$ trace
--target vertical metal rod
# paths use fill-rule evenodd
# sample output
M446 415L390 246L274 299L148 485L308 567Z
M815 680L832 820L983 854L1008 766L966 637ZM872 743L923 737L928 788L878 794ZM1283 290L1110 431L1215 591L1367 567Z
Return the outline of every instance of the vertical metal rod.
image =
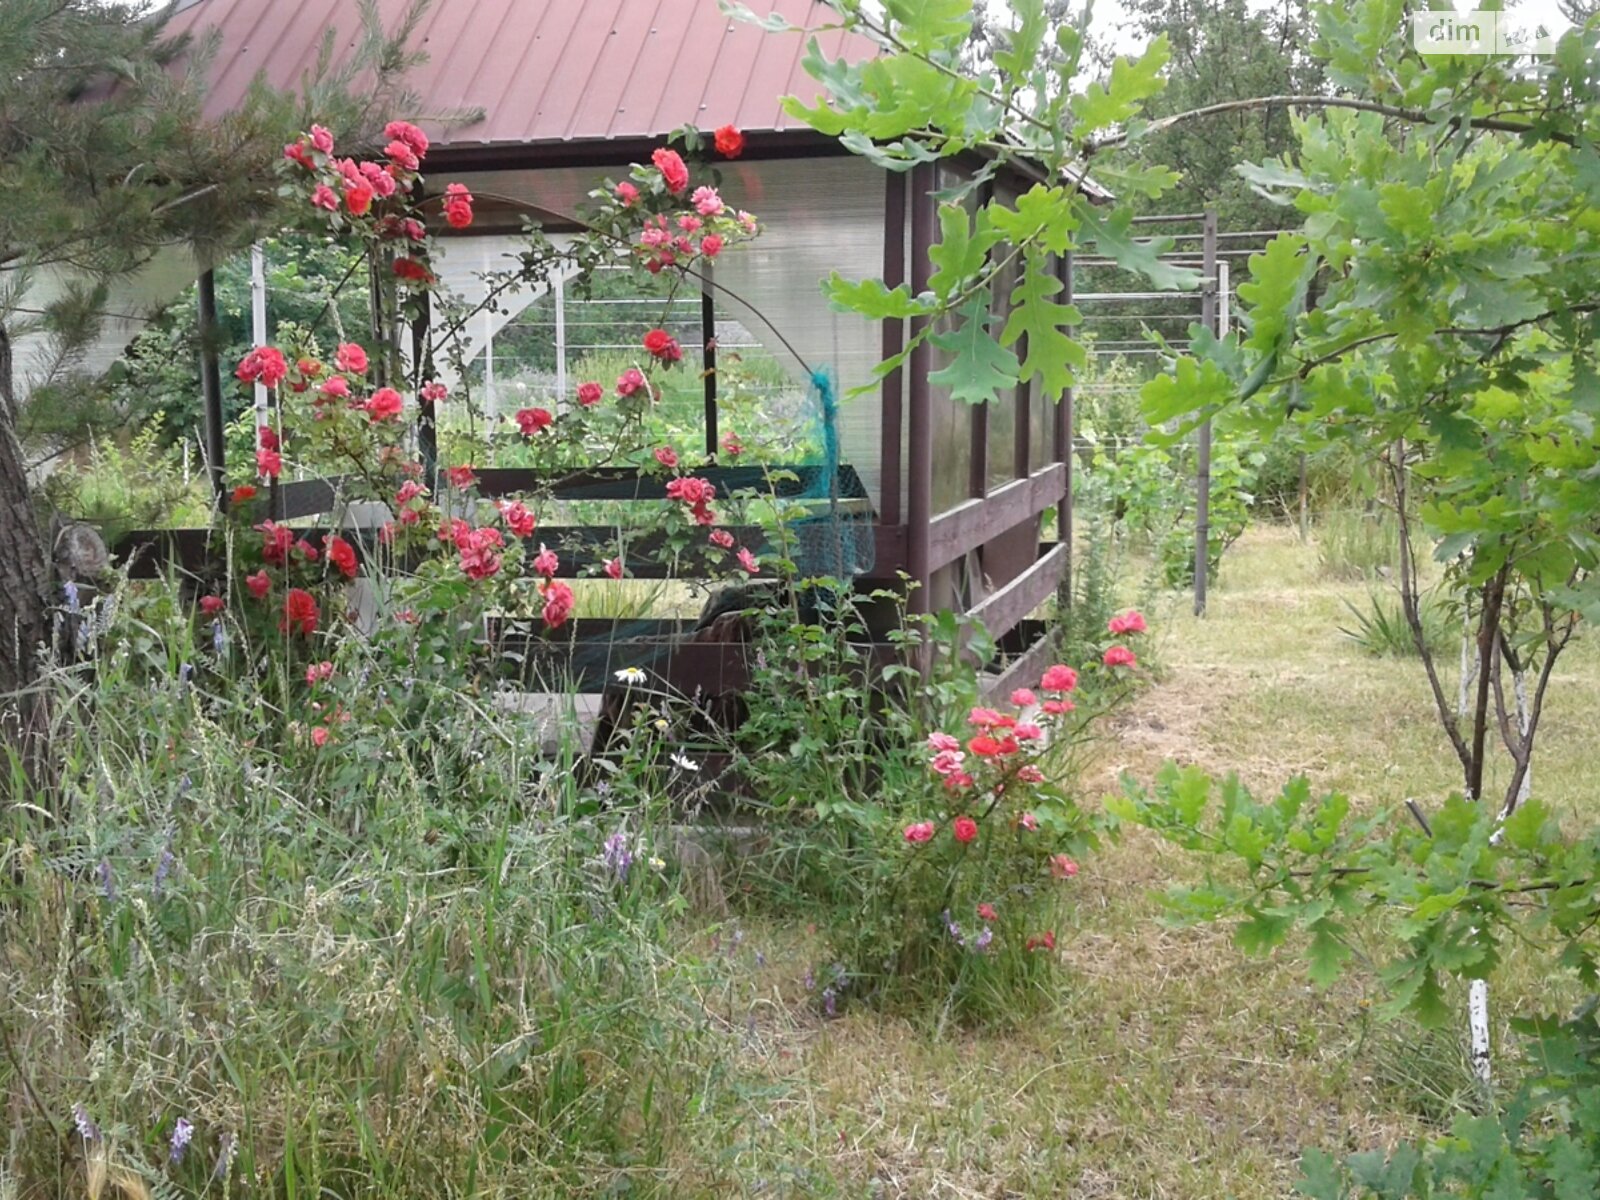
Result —
M264 346L268 340L267 290L266 284L264 247L260 241L252 244L250 253L251 265L251 281L250 285L253 345ZM258 429L270 425L271 418L268 406L268 390L266 385L258 380L254 385L255 424Z
M206 465L216 510L225 513L227 506L223 404L220 378L218 332L214 274L209 269L200 275L198 282L198 323L202 393L204 409L204 444Z
M493 315L486 310L483 314L484 344L484 382L487 412L491 428L497 423L498 413L498 401L495 377L494 356L494 336Z
M711 262L703 262L700 311L705 417L705 450L708 457L715 456L718 450L718 403L716 345L716 330L713 273Z
M904 371L897 367L884 378L881 399L881 494L879 500L880 525L891 526L900 525L902 506L902 436ZM905 282L906 256L906 211L907 175L899 172L886 172L883 281L891 289ZM881 351L884 361L898 356L904 348L905 328L903 320L890 318L882 323Z
M916 586L908 601L911 613L926 613L930 610L933 431L929 381L932 351L925 340L912 349L909 362L908 421L907 568ZM931 265L928 252L933 242L936 214L934 192L937 182L932 164L922 164L913 169L911 184L911 240L909 268L913 295L927 289ZM926 317L912 321L912 337L926 327Z
M565 314L565 290L563 277L558 273L552 282L555 322L556 390L557 398L564 399L567 395L567 352Z
M1196 477L1196 501L1194 609L1195 616L1203 616L1206 612L1209 559L1209 536L1210 478L1212 427L1208 417L1199 428ZM1217 244L1217 222L1214 210L1207 210L1204 215L1203 230L1203 264L1201 324L1215 333L1218 309Z

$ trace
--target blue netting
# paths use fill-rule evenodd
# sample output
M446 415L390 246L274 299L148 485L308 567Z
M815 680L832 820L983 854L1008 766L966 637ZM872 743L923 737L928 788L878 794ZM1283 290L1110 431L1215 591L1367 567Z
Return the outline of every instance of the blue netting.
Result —
M871 570L875 559L874 514L870 499L854 470L841 467L838 400L831 372L824 367L811 373L810 396L823 456L815 471L806 471L807 483L796 504L803 512L788 523L789 553L802 577L829 576L844 583Z

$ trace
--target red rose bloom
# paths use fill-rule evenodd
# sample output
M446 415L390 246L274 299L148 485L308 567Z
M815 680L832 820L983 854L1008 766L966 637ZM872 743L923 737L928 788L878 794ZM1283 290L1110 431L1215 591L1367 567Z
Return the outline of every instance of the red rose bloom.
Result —
M345 202L348 209L353 215L365 215L370 209L374 194L374 190L370 184L363 182L347 188L345 195Z
M681 157L677 152L667 148L659 148L652 154L652 161L661 173L668 191L673 194L681 193L687 186L689 181L688 171Z
M335 357L335 365L339 371L360 374L367 370L369 363L368 355L360 345L352 343L343 343L338 346Z
M226 601L219 595L208 595L200 598L199 605L200 611L207 616L215 616L223 611Z
M254 498L258 493L256 488L252 485L245 484L237 487L233 490L231 497L231 503L235 505L244 503Z
M648 332L643 339L643 346L652 356L661 357L666 351L673 339L664 330L655 329Z
M464 229L471 225L473 218L472 202L473 198L469 190L461 183L453 183L447 186L444 204L444 212L447 221L453 229Z
M451 486L458 489L464 489L472 486L477 481L472 465L465 465L448 468L446 474Z
M972 842L978 834L978 827L976 823L971 817L964 815L956 818L952 825L953 835L958 842L965 844Z
M339 535L333 533L324 541L324 547L329 563L344 574L348 578L354 578L357 573L357 559L353 547Z
M400 417L404 400L394 388L385 387L377 390L368 401L365 407L371 421L375 423Z
M576 395L577 402L584 407L591 407L599 403L603 397L604 391L602 385L597 382L586 382L579 385Z
M542 408L523 408L515 414L514 419L522 435L530 437L551 426L554 420L553 414Z
M550 581L545 584L544 593L545 601L542 612L543 620L549 628L557 628L564 624L571 614L574 604L574 596L570 586L560 581Z
M306 590L299 588L291 588L286 595L284 606L284 614L279 624L280 632L297 632L307 636L315 632L320 614L315 598Z
M432 274L424 264L418 260L401 256L394 261L393 269L396 276L405 280L419 282L431 282L433 278Z
M744 137L741 131L731 124L716 128L714 135L714 144L717 152L727 158L736 158L740 156L744 147Z
M264 568L245 578L246 586L257 599L265 599L271 589L271 580Z

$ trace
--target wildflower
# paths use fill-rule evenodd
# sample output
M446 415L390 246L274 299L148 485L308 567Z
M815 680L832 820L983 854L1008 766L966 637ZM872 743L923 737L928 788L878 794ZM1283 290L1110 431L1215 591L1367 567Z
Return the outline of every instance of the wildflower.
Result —
M114 901L117 896L114 880L112 867L107 859L102 859L96 869L96 875L99 881L103 897L109 901Z
M978 905L976 910L979 917L984 920L990 922L994 922L998 920L997 912L993 905L989 903L982 903Z
M699 772L701 768L699 764L680 753L674 751L670 756L670 760L675 767L686 772Z
M600 402L603 397L603 387L597 382L589 381L579 385L576 394L577 403L584 407L592 407Z
M659 872L664 870L666 866L665 860L657 856L651 856L648 861L649 866L654 870Z
M626 835L623 830L618 830L607 838L603 846L602 860L607 869L611 871L618 882L625 882L635 856L629 847Z
M90 1117L84 1105L80 1103L74 1105L73 1112L74 1124L78 1133L85 1142L98 1140L101 1136L99 1128Z
M1137 661L1134 653L1129 649L1120 645L1113 645L1106 650L1103 659L1104 665L1110 668L1135 666Z
M969 945L970 949L978 953L984 953L992 942L994 934L992 929L986 926Z
M813 990L815 986L815 976L812 968L808 967L803 978L803 986L808 991Z
M963 942L961 926L953 920L950 912L947 908L941 915L941 919L945 926L950 937L958 942Z
M730 159L739 157L744 147L744 137L741 131L731 123L716 129L714 133L714 144L717 152L725 157Z
M179 1117L175 1123L170 1141L170 1161L175 1165L181 1163L192 1138L194 1130L192 1123L185 1118Z
M526 437L531 437L552 425L554 421L553 414L541 407L519 409L516 413L514 419L522 435Z
M571 588L563 582L552 580L546 584L544 593L545 601L542 612L543 619L549 628L558 628L570 617L574 604L574 596Z
M1037 702L1037 697L1031 689L1025 688L1018 688L1010 695L1010 703L1019 708L1026 708L1034 706Z
M680 155L676 151L662 147L653 152L652 161L661 174L668 191L673 194L678 194L687 187L689 180L688 171Z
M741 546L737 553L737 558L742 569L750 575L758 574L760 570L759 559L747 548Z
M837 1008L836 1004L837 990L830 984L824 989L822 996L825 1015L830 1018L837 1017Z
M678 464L679 460L675 450L669 446L661 446L654 450L653 455L657 462L669 469L675 468Z
M621 580L624 575L624 567L621 557L613 557L604 564L603 570L606 576L614 580Z
M1147 628L1145 619L1141 613L1131 609L1128 613L1112 617L1108 623L1108 632L1114 635L1135 634L1146 632Z
M164 846L158 858L153 878L153 890L155 894L159 895L166 879L169 875L175 859L169 846Z
M313 634L317 627L320 614L315 598L308 592L300 588L291 588L286 595L282 617L279 623L280 632L298 632L306 636Z
M367 354L361 346L353 343L343 343L338 346L335 356L335 365L339 371L354 374L363 374L368 368L369 362Z
M320 663L308 665L306 672L306 680L308 685L313 686L320 682L324 682L332 678L335 672L334 664L330 661L324 661Z
M970 843L977 837L978 827L975 821L969 816L964 815L956 818L952 825L952 834L958 842L964 844Z
M559 572L559 560L558 555L541 542L539 553L532 559L531 566L536 573L552 579Z
M1031 936L1026 940L1025 949L1030 952L1042 949L1052 952L1055 948L1055 936L1053 931L1046 931L1041 934Z
M213 647L215 656L220 659L225 655L227 646L227 635L225 627L221 620L213 621L212 633Z
M1078 875L1079 866L1067 855L1063 853L1052 856L1050 860L1050 870L1053 877L1058 880L1066 880Z
M1072 668L1059 663L1050 667L1044 672L1040 686L1043 691L1062 693L1074 690L1077 683L1077 672Z
M903 830L903 835L906 842L912 844L919 844L928 842L934 837L936 830L935 824L930 820L909 825Z
M219 1141L219 1155L212 1172L212 1181L222 1180L226 1175L233 1159L236 1149L236 1144L233 1134L224 1131Z
M616 671L613 676L620 682L631 685L644 683L648 677L647 672L637 667L626 667Z

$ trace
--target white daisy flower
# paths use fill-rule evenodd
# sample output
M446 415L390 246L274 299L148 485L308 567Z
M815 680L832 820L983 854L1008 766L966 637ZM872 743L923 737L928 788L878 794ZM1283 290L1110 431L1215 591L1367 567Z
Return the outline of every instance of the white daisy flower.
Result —
M690 772L698 772L700 769L700 765L682 754L674 752L670 757L671 762L679 769Z
M648 678L647 674L643 669L636 667L627 667L616 671L614 675L617 681L627 684L637 684L645 682Z

